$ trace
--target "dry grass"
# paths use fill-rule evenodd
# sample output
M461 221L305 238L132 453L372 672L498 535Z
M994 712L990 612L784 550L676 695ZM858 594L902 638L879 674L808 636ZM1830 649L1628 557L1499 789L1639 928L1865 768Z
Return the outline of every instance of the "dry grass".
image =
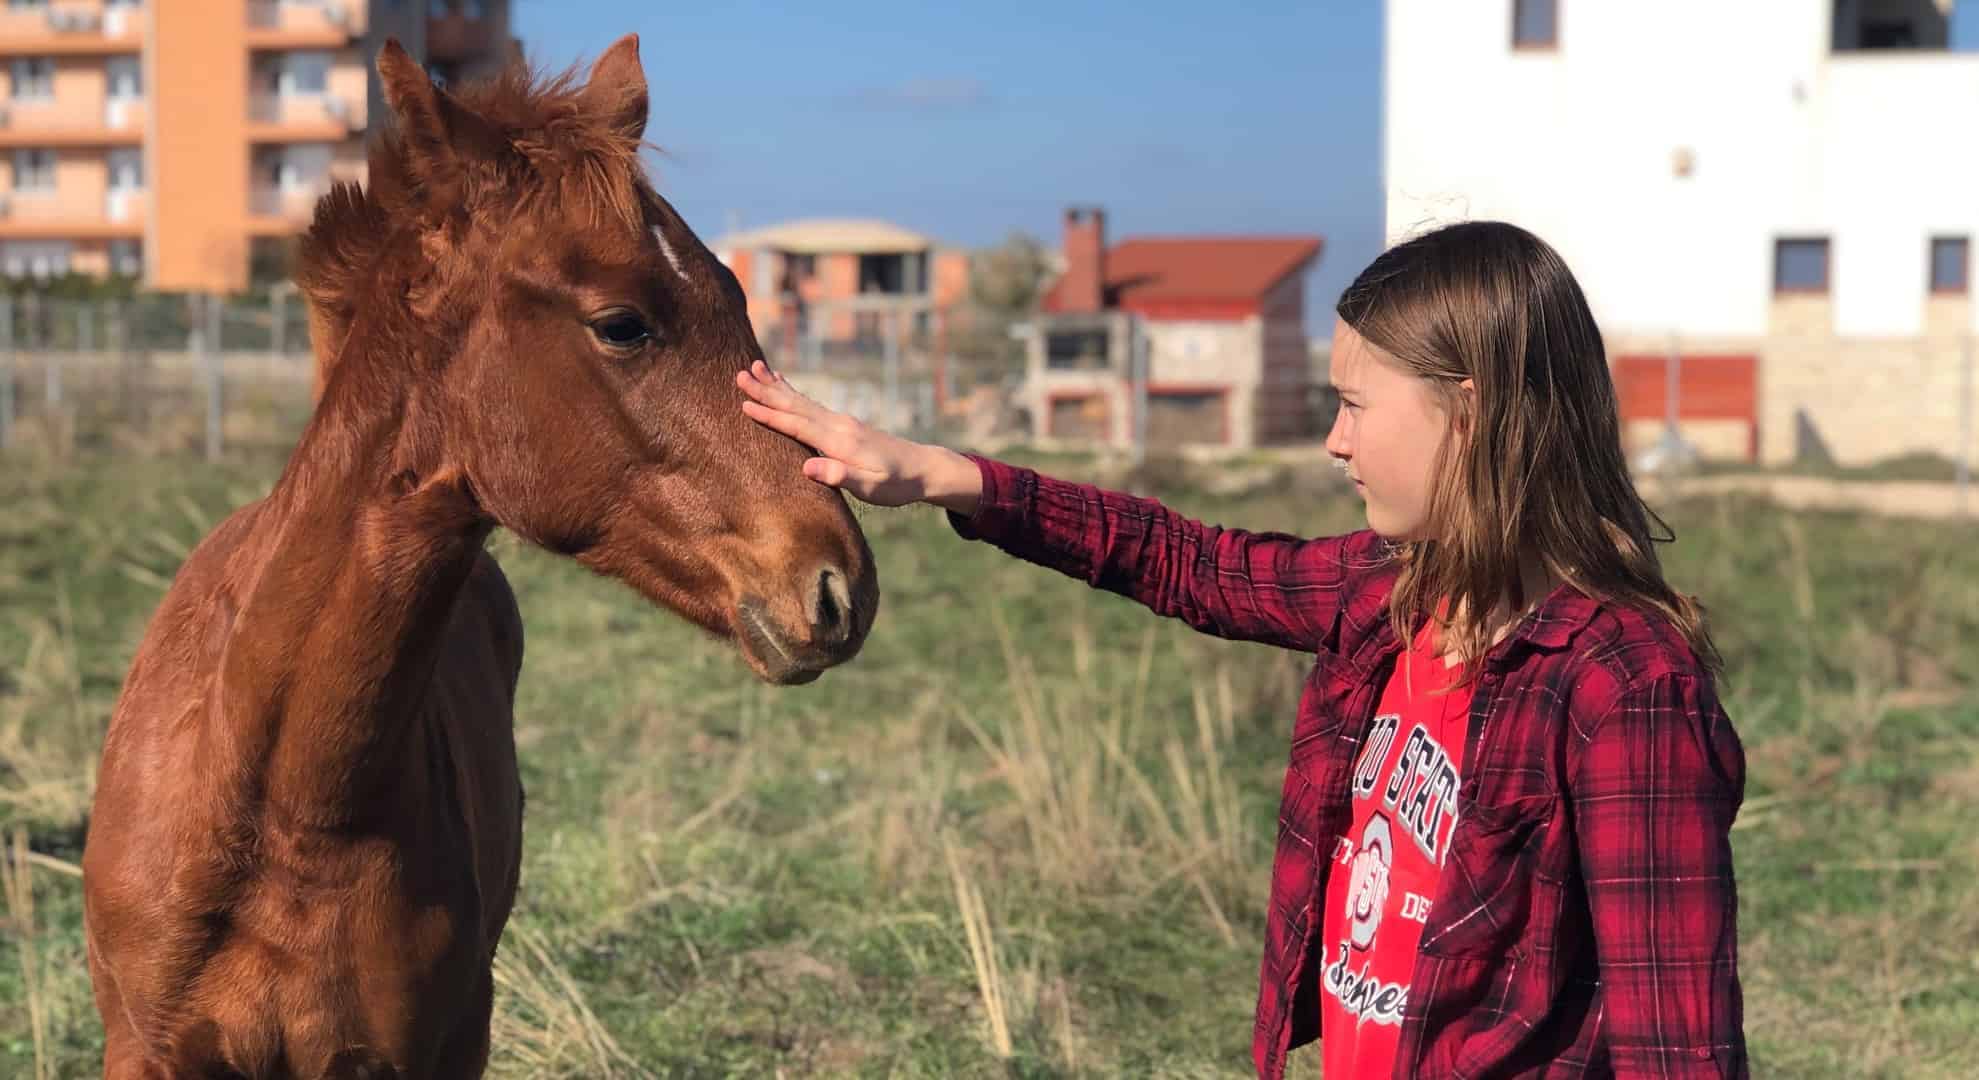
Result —
M501 951L494 1069L499 1076L784 1075L1011 1076L1244 1074L1276 792L1302 657L1208 640L952 537L930 515L869 513L863 518L886 573L887 611L860 661L797 693L754 686L725 650L567 565L497 538L530 628L518 732L530 798L521 904ZM1726 499L1678 508L1672 577L1707 600L1731 669L1726 702L1749 748L1749 798L1736 830L1749 1038L1764 1076L1966 1076L1979 1055L1979 845L1967 824L1979 814L1979 557L1956 531L1772 511ZM34 479L0 482L0 823L17 837L4 863L8 921L0 939L0 1075L85 1075L101 1053L82 960L74 861L103 724L144 619L188 550L222 513L266 488L270 463L222 469L38 464ZM1222 520L1315 533L1347 523L1351 511L1266 496L1191 507Z
M494 965L494 978L500 999L491 1035L495 1053L490 1067L494 1075L551 1078L578 1077L611 1080L644 1078L652 1075L625 1053L587 1004L584 992L557 960L543 936L525 927L517 927L505 936Z

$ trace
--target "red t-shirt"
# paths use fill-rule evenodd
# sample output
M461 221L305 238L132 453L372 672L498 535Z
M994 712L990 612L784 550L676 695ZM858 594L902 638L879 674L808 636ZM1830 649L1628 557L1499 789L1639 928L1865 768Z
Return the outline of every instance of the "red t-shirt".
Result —
M1337 841L1322 920L1321 1031L1323 1070L1327 1080L1391 1077L1421 931L1434 895L1454 822L1471 695L1465 691L1436 694L1461 678L1462 667L1447 667L1436 651L1432 631L1426 626L1388 678L1372 729L1357 759L1351 789L1353 809L1348 833Z

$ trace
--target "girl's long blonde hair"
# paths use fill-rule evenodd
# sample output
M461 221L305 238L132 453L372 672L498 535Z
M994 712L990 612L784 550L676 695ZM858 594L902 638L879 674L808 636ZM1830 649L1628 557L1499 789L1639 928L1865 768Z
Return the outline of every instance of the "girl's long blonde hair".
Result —
M1400 569L1390 613L1403 641L1421 620L1449 612L1441 629L1445 647L1466 658L1480 658L1493 643L1489 615L1507 600L1515 613L1539 598L1522 595L1521 556L1534 558L1548 573L1600 601L1652 610L1672 620L1704 667L1715 674L1722 666L1698 603L1668 586L1651 542L1674 539L1636 491L1622 450L1616 398L1601 336L1580 286L1556 251L1524 229L1501 222L1468 222L1443 227L1395 246L1376 259L1347 287L1336 310L1347 325L1407 373L1427 380L1454 421L1435 461L1425 539L1399 544Z

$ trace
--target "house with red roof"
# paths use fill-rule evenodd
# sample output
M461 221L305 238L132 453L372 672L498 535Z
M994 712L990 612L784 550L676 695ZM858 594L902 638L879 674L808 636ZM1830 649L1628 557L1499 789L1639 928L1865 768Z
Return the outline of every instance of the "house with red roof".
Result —
M1306 277L1322 251L1322 238L1307 235L1135 237L1108 246L1103 209L1073 206L1064 215L1063 272L1048 290L1029 329L1029 372L1020 395L1040 443L1130 446L1138 418L1132 375L1138 340L1147 364L1145 433L1151 450L1205 447L1245 448L1313 439L1320 434L1314 411L1304 304Z

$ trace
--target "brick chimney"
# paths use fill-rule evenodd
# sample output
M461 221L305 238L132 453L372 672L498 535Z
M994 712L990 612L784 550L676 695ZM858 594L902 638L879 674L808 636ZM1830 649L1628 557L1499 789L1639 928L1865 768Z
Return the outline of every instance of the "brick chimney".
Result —
M1067 267L1058 289L1059 310L1070 313L1100 312L1105 306L1105 214L1102 208L1073 206L1066 209L1063 227L1063 253Z

